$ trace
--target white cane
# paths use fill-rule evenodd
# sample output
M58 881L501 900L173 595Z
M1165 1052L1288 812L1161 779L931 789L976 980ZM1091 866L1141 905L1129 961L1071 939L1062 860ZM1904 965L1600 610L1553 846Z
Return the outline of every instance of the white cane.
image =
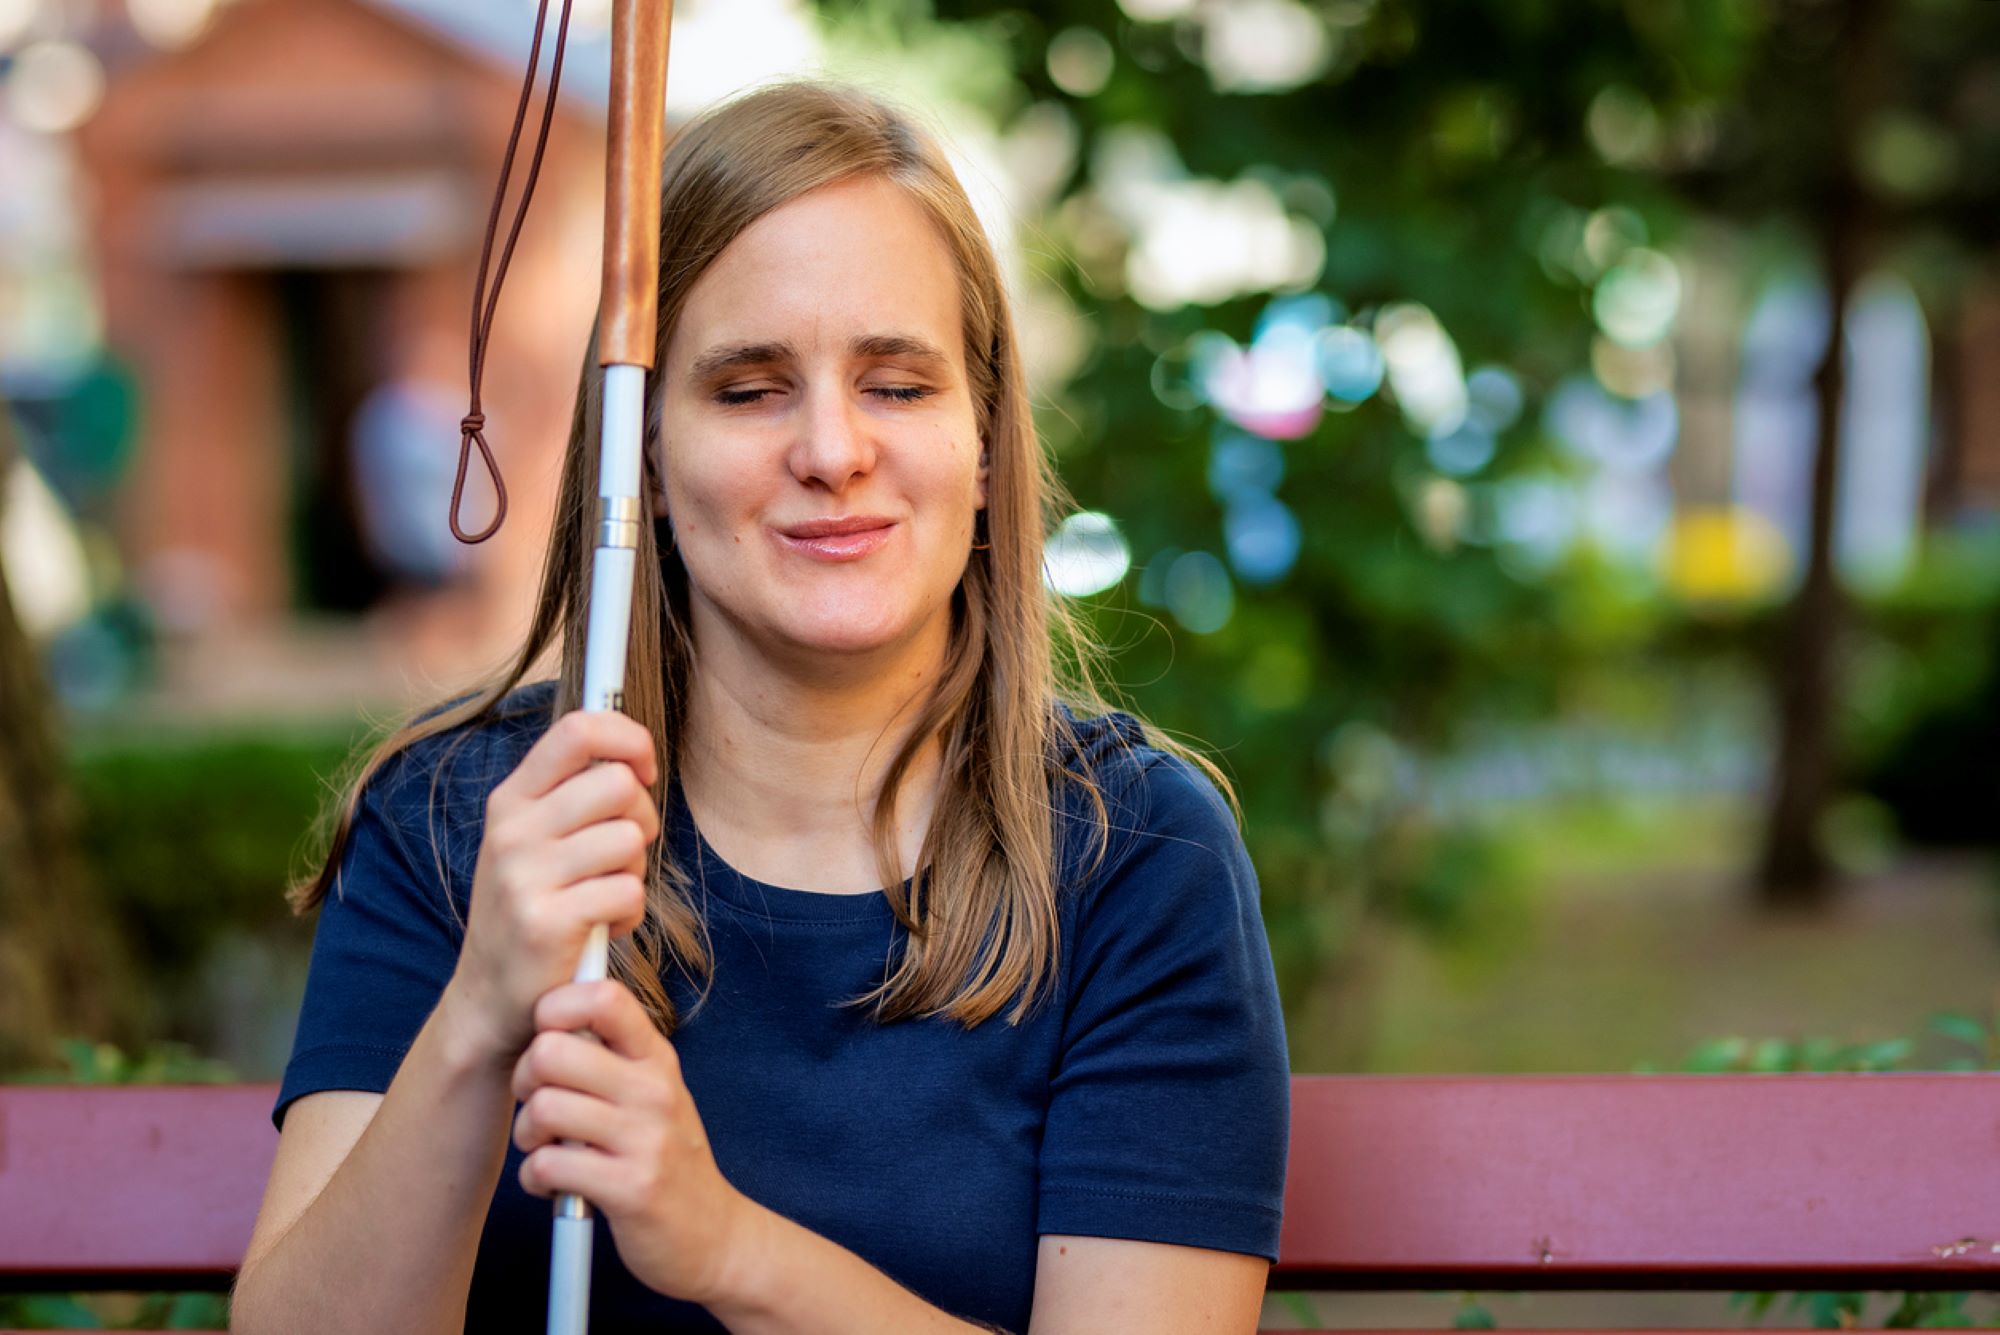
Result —
M580 708L621 711L639 532L645 514L640 495L646 373L653 365L657 296L665 79L673 0L614 0L608 121L604 256L597 349L603 372L599 498ZM461 423L461 450L451 503L450 527L461 542L480 543L498 531L507 510L504 482L484 436L480 401L485 355L502 283L522 227L549 137L572 3L563 0L543 114L519 201L489 289L487 283L501 211L536 75L549 0L539 0L528 66L483 244L473 302L469 411ZM564 1193L555 1204L548 1317L548 1335L584 1335L588 1322L593 1232L591 1207L579 1196ZM478 446L497 492L494 519L478 534L465 533L458 518L471 448ZM602 923L592 929L574 977L578 981L602 980L608 972L608 927Z
M581 709L622 710L638 539L645 512L640 494L646 375L653 364L657 301L661 161L664 144L664 98L671 0L616 0L613 17L605 211L605 241L598 352L603 371L598 517L586 635ZM552 1335L583 1335L588 1326L593 1230L592 1209L580 1196L563 1194L555 1205L547 1331ZM608 928L602 923L593 928L575 974L576 981L602 980L608 972Z

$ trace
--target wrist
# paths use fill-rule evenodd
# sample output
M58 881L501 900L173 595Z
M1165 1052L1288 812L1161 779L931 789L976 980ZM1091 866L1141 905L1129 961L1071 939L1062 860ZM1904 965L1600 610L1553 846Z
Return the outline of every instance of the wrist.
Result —
M724 1239L712 1293L697 1299L732 1330L748 1319L768 1318L777 1306L774 1286L780 1267L773 1264L783 1244L782 1232L797 1225L739 1192L734 1195L736 1206L729 1214L723 1229Z
M461 976L455 974L443 992L435 1013L446 1060L453 1068L470 1073L499 1072L509 1073L520 1052L493 1023L490 1012L469 994Z

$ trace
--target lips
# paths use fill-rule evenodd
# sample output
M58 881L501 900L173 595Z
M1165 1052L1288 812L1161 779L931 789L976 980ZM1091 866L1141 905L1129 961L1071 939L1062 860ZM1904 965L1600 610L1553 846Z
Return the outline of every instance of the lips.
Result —
M880 516L851 516L816 519L774 530L780 544L795 553L819 561L842 562L860 559L883 546L891 536L896 521Z
M885 517L863 515L837 518L823 518L785 527L779 530L784 536L797 539L812 539L843 536L890 527L894 521Z

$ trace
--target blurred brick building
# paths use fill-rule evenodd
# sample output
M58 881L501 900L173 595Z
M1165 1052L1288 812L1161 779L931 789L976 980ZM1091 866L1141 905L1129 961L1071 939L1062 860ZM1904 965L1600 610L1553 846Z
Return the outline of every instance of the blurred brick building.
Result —
M117 522L125 565L178 644L223 643L279 624L360 617L383 661L450 678L505 651L524 626L537 581L555 478L596 297L602 181L602 42L572 39L548 156L497 318L485 376L486 431L509 486L509 519L494 540L465 549L448 536L446 509L466 391L468 327L481 235L524 68L530 27L507 20L496 40L471 10L398 0L259 0L223 7L211 29L188 48L115 65L105 103L79 136L109 346L137 369L143 407L137 451ZM475 452L462 519L470 532L486 526L492 497ZM394 466L370 476L356 455L368 418ZM411 390L371 417L363 409L385 385ZM378 530L400 524L396 548Z

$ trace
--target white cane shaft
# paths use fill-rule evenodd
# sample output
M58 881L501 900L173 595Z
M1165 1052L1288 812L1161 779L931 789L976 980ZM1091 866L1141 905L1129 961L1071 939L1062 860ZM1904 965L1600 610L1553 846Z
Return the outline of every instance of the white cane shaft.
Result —
M589 710L615 709L621 706L631 614L636 547L605 545L605 530L618 526L600 522L599 544L594 553L591 594L586 631L582 708ZM641 367L620 365L605 368L600 461L600 498L607 514L622 505L637 523L643 509L639 496L645 373Z
M588 1327L590 1281L594 1224L590 1217L558 1216L555 1221L552 1246L550 1302L548 1317L548 1335L583 1335Z
M586 633L581 707L586 710L621 710L631 618L637 542L630 529L643 516L639 496L645 371L639 366L615 365L605 367L600 460L601 512L593 564ZM548 1321L548 1335L583 1335L588 1322L592 1219L588 1203L574 1194L558 1197L552 1248ZM608 925L593 926L574 976L575 981L599 981L608 975Z

